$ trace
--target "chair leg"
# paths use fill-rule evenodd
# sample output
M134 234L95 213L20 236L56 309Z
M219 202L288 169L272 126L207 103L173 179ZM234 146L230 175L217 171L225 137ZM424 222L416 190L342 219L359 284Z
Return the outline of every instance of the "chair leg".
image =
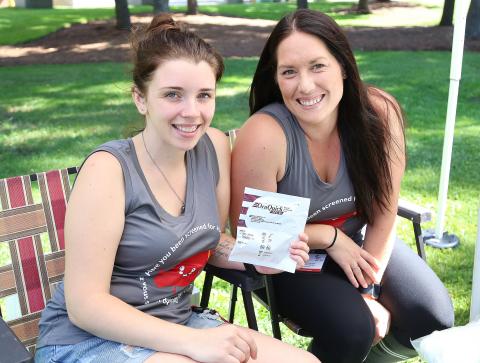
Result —
M264 275L267 295L268 304L270 308L270 315L272 327L272 333L275 338L281 340L281 334L279 322L279 316L276 304L274 293L272 278L268 275Z
M200 305L203 308L207 308L209 303L210 294L214 275L206 270L204 282L202 290L202 293Z
M413 226L418 255L425 261L426 261L426 256L424 246L424 241L423 241L421 225L418 223L413 222Z
M259 331L258 330L258 326L257 324L255 312L253 304L252 293L248 292L243 289L241 289L243 298L244 306L245 309L248 326L251 329Z
M235 309L236 305L237 297L237 286L233 285L232 285L230 301L229 308L229 322L232 323L234 322Z

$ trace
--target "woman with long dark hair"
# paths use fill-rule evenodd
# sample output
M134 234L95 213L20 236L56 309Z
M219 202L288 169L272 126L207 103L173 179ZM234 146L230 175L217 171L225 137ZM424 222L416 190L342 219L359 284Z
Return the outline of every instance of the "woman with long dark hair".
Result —
M342 30L331 18L320 12L309 10L298 10L280 20L272 32L262 52L252 82L250 96L250 117L241 129L232 154L232 199L230 215L234 228L239 215L244 186L312 198L305 232L309 238L309 247L327 256L321 272L282 273L274 276L274 285L280 313L296 322L314 336L309 349L325 363L384 362L399 361L415 355L410 340L453 325L453 308L447 291L433 271L403 243L395 239L395 221L401 181L405 166L404 120L401 108L395 99L385 91L362 83L352 50Z

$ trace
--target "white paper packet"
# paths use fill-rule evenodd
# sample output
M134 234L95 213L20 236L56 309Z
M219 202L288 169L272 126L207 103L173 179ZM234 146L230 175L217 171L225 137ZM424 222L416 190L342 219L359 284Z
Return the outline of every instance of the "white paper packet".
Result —
M235 245L230 254L229 260L274 268L290 272L295 272L296 262L290 258L289 249L291 244L304 230L309 208L310 199L278 193L264 191L246 187L244 194L241 211L237 228L237 237Z

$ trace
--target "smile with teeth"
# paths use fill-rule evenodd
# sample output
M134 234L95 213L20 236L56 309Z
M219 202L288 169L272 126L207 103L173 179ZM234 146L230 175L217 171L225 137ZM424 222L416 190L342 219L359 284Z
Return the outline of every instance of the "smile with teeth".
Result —
M298 102L303 106L312 106L318 103L323 99L324 95L311 99L306 100L304 99L297 99L297 103Z
M172 126L176 129L182 132L188 133L192 133L196 131L200 126L201 125L179 125L173 124Z

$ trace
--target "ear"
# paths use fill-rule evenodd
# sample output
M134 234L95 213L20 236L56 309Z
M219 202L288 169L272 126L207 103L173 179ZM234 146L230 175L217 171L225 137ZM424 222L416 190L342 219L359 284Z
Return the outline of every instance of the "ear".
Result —
M145 116L147 112L147 109L146 100L142 93L138 88L137 86L133 86L132 89L132 98L135 104L137 109L140 114Z

